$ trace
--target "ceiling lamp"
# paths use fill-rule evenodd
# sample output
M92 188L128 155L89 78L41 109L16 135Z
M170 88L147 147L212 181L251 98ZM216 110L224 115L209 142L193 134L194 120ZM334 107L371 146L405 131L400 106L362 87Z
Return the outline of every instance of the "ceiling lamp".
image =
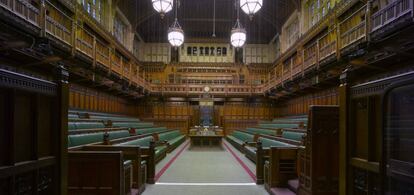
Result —
M246 31L242 26L239 19L239 9L236 5L237 13L237 18L236 23L232 30L231 31L231 35L230 39L231 45L235 47L235 48L239 48L243 46L245 44L247 36L246 35Z
M168 30L168 40L170 44L174 47L178 47L182 45L184 42L184 32L181 27L178 21L177 15L178 9L178 2L176 6L175 20L171 27Z
M231 32L231 43L234 47L239 48L243 46L245 44L246 40L246 31L242 26L238 18L236 22L236 23Z
M240 0L240 6L243 11L247 14L249 15L250 19L252 19L253 15L258 12L261 8L263 4L263 0Z
M161 14L161 17L164 17L166 13L167 13L172 10L173 6L173 0L152 0L152 4L154 9Z

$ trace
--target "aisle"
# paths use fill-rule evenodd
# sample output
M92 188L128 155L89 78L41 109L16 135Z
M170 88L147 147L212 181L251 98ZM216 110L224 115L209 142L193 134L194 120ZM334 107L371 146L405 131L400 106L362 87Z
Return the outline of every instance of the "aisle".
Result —
M143 195L201 195L205 194L224 195L256 195L267 194L262 185L257 187L254 178L254 164L249 161L228 143L224 141L223 148L190 148L188 142L184 143L166 158L157 165L157 183L154 185L148 185Z

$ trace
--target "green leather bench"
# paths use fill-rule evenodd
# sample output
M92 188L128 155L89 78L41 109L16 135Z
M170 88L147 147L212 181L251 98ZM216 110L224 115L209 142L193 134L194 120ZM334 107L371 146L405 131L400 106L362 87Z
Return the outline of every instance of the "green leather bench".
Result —
M68 129L71 130L89 129L96 129L105 128L105 126L103 122L90 121L80 121L78 122L69 122L68 125Z
M139 122L141 121L137 118L126 117L118 116L112 116L108 115L110 116L96 115L91 115L90 113L90 118L92 119L103 120L107 120L119 122Z
M124 146L137 146L150 148L150 142L153 141L153 137L151 136L147 136L145 137L117 144L115 145ZM154 148L155 156L155 162L159 162L162 158L166 156L167 150L168 149L166 145L161 145L163 146L158 146Z
M76 114L68 114L68 119L79 119L79 116Z
M300 124L279 124L275 123L277 124L269 123L263 123L258 125L260 126L258 127L267 128L276 128L274 129L281 128L299 128L300 126Z
M243 147L245 142L253 142L254 140L254 135L247 133L239 131L232 131L234 132L230 135L226 136L226 138L230 143L241 151L243 151Z
M185 141L185 135L182 135L180 131L178 130L174 130L172 131L159 134L159 140L162 141L167 141L168 145L169 143L169 147L168 151L171 151L176 148L182 143Z
M97 143L102 143L104 138L104 132L100 132L96 133L89 133L83 134L69 135L68 138L68 147L72 147L90 144ZM130 136L129 131L125 130L120 130L122 131L116 131L108 132L109 138L109 140L111 140Z
M288 144L280 141L269 139L270 138L259 137L257 141L262 143L262 146L263 150L269 150L271 146L272 147L295 147L294 145ZM244 150L246 157L250 159L255 162L257 158L256 157L257 147L249 145L247 145L243 148L246 150Z
M304 133L297 132L287 131L283 131L282 133L282 137L288 139L299 141L302 141L303 139Z
M154 124L150 122L113 122L112 125L114 127L125 127L138 129L141 128L149 128L154 126Z
M153 128L149 128L137 129L136 132L138 134L146 134L157 133L168 130L166 127L151 127Z
M269 135L276 136L277 134L276 130L263 129L257 128L247 128L246 131L254 134L260 134Z

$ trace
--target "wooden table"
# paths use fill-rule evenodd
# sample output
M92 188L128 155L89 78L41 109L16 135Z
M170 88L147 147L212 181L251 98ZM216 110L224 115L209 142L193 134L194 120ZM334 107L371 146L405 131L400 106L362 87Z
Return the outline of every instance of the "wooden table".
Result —
M189 135L191 141L191 145L194 146L221 146L223 135Z

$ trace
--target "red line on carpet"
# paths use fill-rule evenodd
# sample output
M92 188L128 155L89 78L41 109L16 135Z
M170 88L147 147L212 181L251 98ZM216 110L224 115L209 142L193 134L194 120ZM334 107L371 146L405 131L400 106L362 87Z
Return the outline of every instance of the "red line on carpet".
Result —
M255 183L256 181L256 177L255 175L247 166L236 154L228 145L223 142L223 144L232 155L238 162L247 173L252 179Z
M171 159L170 160L155 176L155 181L158 181L159 179L171 165L178 157L187 147L190 143L191 142L188 142L180 149L181 150L176 153L178 154L174 154L176 155Z

